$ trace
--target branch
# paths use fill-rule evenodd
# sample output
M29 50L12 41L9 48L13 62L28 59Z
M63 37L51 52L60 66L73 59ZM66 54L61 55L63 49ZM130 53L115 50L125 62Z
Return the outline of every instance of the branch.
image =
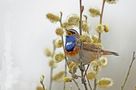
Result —
M66 55L65 56L65 76L67 76L67 69L68 61ZM62 18L63 14L64 13L60 12L60 22L59 20L60 24L60 27L62 27ZM64 39L62 35L61 38L63 45L63 49L65 55L65 48ZM64 81L64 85L63 90L67 89L66 88L66 83Z
M45 90L44 81L44 75L42 75L41 78L40 83L42 86L43 90Z
M73 81L78 89L79 90L81 90L78 84L74 78Z
M49 90L53 89L52 88L52 83L53 79L52 81L53 71L53 67L51 67L50 70L50 79ZM55 45L55 40L53 40L53 50L52 59L55 53L56 48Z
M86 77L88 69L89 69L90 65L91 64L88 64L84 74L84 77ZM91 90L92 90L92 87L89 80L86 78L88 83L88 85L90 89Z
M80 6L80 16L79 27L80 35L82 35L82 16L84 8L84 6L82 6L82 0L79 0Z
M44 85L43 81L39 82L41 83L43 90L46 90Z
M121 87L121 90L124 90L124 88L128 79L128 77L129 77L132 66L135 59L135 52L133 52L132 60L129 66L129 70L128 68L127 74L123 83Z
M102 24L103 19L103 15L105 3L106 0L103 0L101 11L100 18L100 22L98 23ZM99 40L101 43L101 33L99 33Z
M89 80L87 78L88 85L90 89L91 90L93 90Z

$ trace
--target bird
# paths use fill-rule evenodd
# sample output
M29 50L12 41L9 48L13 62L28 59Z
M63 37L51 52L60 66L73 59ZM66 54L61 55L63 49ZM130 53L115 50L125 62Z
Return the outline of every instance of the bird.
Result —
M113 55L118 56L120 55L116 52L111 51L103 49L92 43L80 42L80 36L78 32L74 29L68 29L70 30L66 30L65 45L65 54L68 58L68 61L72 61L76 63L82 63L84 65L91 63L91 61L98 59L98 56L107 55Z

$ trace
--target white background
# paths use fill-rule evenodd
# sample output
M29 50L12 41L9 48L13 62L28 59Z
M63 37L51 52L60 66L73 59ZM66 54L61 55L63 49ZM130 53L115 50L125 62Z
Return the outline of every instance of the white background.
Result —
M46 80L45 82L48 87L49 75L48 59L44 55L43 50L47 47L51 48L52 41L55 37L54 30L59 25L52 24L46 19L45 15L49 12L53 12L57 14L61 11L64 13L64 18L71 14L76 13L78 14L79 10L78 0L0 0L0 81L1 87L0 85L0 90L35 90L35 88L39 83L39 78L41 74L46 74ZM122 80L123 80L131 60L132 52L136 50L136 9L135 0L119 0L116 5L110 5L106 4L104 15L104 23L108 23L110 27L110 31L108 34L104 34L102 39L104 44L104 47L118 52L121 55L118 57L109 57L109 64L100 74L100 76L111 77L114 81L114 86L106 90L119 90ZM134 90L134 86L136 86L136 62L135 62L125 90ZM101 8L101 0L83 0L85 7L85 14L89 16L88 10L90 7L94 7ZM90 23L92 30L98 22L98 19L89 18L88 20ZM61 89L60 85L56 84L53 90L59 90ZM55 87L60 88L60 89L55 89Z

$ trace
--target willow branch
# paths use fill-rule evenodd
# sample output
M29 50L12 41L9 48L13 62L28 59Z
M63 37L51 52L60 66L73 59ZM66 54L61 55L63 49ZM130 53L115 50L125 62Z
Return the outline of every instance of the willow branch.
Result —
M45 90L45 87L43 81L39 82L41 83L43 90Z
M102 6L101 10L100 19L99 23L102 24L103 20L103 16L105 3L106 0L103 0ZM101 33L99 31L99 40L101 43Z
M102 24L103 22L103 16L105 3L106 0L103 0L101 11L100 15L100 19L99 23ZM97 88L97 78L95 78L94 82L94 86L93 90L96 90ZM99 31L98 35L99 33L99 42L101 42L101 33ZM100 52L98 52L99 54L98 55L98 59L100 56ZM98 68L97 66L96 70Z
M100 18L100 24L102 24L103 20L103 15L104 11L105 3L106 0L103 0L101 11Z
M128 77L129 77L132 66L135 59L135 52L133 52L132 60L129 66L129 70L128 68L127 74L123 83L121 87L121 90L124 90L124 88L128 79Z
M84 70L85 66L83 64L81 60L82 58L82 53L80 49L79 55L80 55L80 60L81 64L80 62L80 68L79 66L81 73L81 79L82 83L84 86L85 90L88 90L85 77L84 76ZM82 15L84 10L84 6L82 4L82 0L79 0L80 10L80 15L79 28L80 35L82 35ZM80 48L81 50L82 48L82 41L81 44Z
M73 81L78 89L79 90L81 90L78 84L74 78Z
M52 83L53 79L52 81L53 71L53 67L51 67L50 70L50 79L49 90L52 90ZM55 45L55 40L53 40L53 50L52 59L55 53L56 48Z
M84 6L82 6L82 0L79 0L80 6L80 16L79 27L80 35L82 35L82 16L84 8Z
M68 62L66 55L65 56L65 76L67 76L67 60ZM60 12L60 19L59 23L60 21L60 25L62 28L62 18L63 14L64 13ZM65 55L65 52L64 39L62 35L61 38L63 45L63 49ZM66 83L64 81L64 85L63 90L67 89L66 88Z
M92 90L96 90L97 89L97 85L96 82L97 84L97 79L95 79L94 82L94 89Z
M84 74L84 77L86 77L88 69L89 69L90 65L91 64L88 64ZM92 90L92 87L89 80L86 78L88 83L88 85L90 89L91 90Z
M85 77L90 66L90 64L88 64L84 74L84 78Z
M90 89L91 90L93 90L89 80L87 78L88 85Z

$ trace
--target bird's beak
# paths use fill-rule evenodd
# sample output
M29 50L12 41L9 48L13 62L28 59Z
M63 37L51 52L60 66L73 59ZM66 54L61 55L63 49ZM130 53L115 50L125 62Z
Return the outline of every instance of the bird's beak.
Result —
M72 35L72 33L68 30L66 30L66 35Z

